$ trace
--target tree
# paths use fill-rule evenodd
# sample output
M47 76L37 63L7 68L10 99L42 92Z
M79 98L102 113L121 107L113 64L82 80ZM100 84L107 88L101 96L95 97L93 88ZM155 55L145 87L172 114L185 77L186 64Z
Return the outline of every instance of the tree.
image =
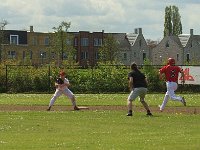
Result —
M6 20L2 20L0 23L0 30L4 30L6 25L8 24L8 21Z
M172 32L173 30L173 35L177 35L182 34L182 30L181 17L179 13L179 11L178 7L174 6L172 6L172 21L173 27Z
M53 27L55 33L53 38L51 40L53 47L53 51L57 52L58 58L58 63L61 57L61 59L62 63L64 59L67 59L71 64L74 60L74 59L76 51L73 46L73 35L70 35L68 32L69 27L70 29L71 22L67 22L63 21L58 27Z
M0 23L0 63L2 59L2 44L4 44L4 33L5 27L8 23L8 21L6 20L2 20Z
M174 6L168 6L170 7L166 7L165 10L165 16L164 31L164 36L173 35L177 35L182 34L182 29L181 16L180 16L178 7Z
M100 61L104 62L108 62L107 61L111 63L111 64L115 62L118 58L120 50L119 48L119 44L112 34L108 34L108 36L104 39L103 44L101 48L99 50Z

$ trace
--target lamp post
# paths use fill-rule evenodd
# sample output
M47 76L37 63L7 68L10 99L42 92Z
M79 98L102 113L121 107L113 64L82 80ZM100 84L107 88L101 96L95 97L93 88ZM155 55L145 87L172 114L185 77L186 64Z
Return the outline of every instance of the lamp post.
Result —
M162 64L162 56L160 56L160 64Z
M42 51L41 55L42 61L42 66L43 64L43 56L44 56Z

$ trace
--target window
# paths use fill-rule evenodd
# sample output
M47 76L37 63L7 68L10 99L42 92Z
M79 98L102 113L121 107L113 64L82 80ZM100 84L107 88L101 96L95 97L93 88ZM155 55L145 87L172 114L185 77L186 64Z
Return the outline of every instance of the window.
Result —
M139 45L141 48L142 44L142 40L139 40Z
M190 56L189 52L186 56L186 61L189 62L190 62Z
M51 52L51 58L54 59L55 59L56 55L56 53L55 52Z
M146 53L143 53L143 61L146 60Z
M99 59L99 53L97 52L95 52L95 59Z
M179 54L177 54L177 61L179 61Z
M123 59L126 60L127 60L127 53L123 53Z
M63 59L67 59L68 57L66 52L63 52Z
M49 45L49 37L45 37L44 41L44 45Z
M81 52L81 59L88 59L88 52L84 51L85 52Z
M66 45L70 45L68 46L72 45L72 43L70 39L66 39Z
M167 41L165 46L168 47L169 47L169 41Z
M94 38L94 46L102 46L102 39L96 38Z
M33 37L32 42L33 45L37 45L37 37Z
M136 57L136 52L134 52L134 57Z
M74 46L78 46L78 39L76 37L74 40Z
M18 45L19 43L19 42L18 39L19 41L18 37L19 39L18 35L10 35L10 44Z
M8 58L11 58L12 59L16 57L16 52L14 51L8 51Z
M88 38L81 38L81 46L88 46L89 44Z

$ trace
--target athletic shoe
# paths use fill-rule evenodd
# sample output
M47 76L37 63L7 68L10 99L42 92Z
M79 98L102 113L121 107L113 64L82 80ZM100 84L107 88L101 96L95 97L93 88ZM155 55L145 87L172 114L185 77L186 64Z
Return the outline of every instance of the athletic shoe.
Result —
M162 108L161 110L161 105L158 105L160 112L163 112Z
M145 115L149 116L153 116L151 112L149 112Z
M80 110L77 106L76 106L74 106L74 110L77 110L75 111Z
M51 107L48 107L47 111L50 111Z
M184 106L186 106L186 102L184 97L183 96L181 102L182 102Z
M132 116L132 110L129 110L127 116Z
M132 116L132 113L129 113L125 116Z

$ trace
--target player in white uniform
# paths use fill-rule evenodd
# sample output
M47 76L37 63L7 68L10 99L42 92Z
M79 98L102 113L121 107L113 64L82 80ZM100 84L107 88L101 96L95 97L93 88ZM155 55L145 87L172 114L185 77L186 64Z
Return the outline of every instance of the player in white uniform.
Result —
M69 81L66 77L65 79L65 72L63 71L60 72L60 78L63 80L60 80L64 83L57 83L57 82L55 83L56 89L56 90L53 96L50 101L49 106L47 110L48 111L50 111L51 108L58 97L63 94L68 97L71 101L74 108L74 110L79 110L79 109L76 104L76 100L74 95L68 88L70 85Z

